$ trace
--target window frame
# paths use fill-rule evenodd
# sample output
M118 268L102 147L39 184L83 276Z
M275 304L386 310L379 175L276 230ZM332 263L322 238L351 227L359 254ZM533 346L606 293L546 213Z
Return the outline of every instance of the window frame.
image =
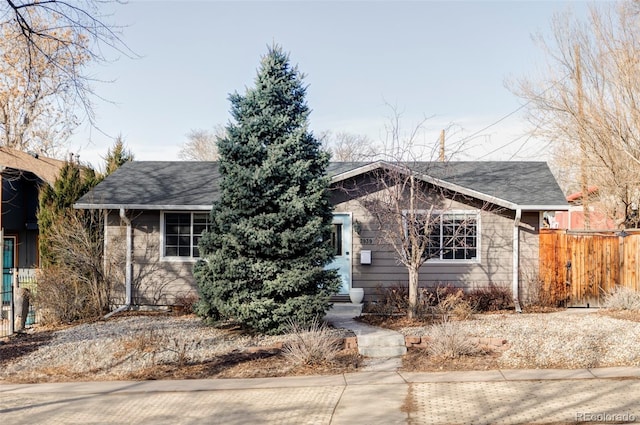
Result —
M434 210L429 213L435 219L436 215L439 219L439 234L438 238L440 242L439 251L439 255L427 258L426 262L442 264L481 264L481 214L479 210L471 210L456 209L452 210ZM455 216L462 215L467 216L466 219L471 218L475 218L475 227L476 231L475 238L476 242L475 246L476 254L475 258L465 259L443 258L445 250L443 246L443 221L446 216ZM409 210L403 210L404 223L405 227L405 235L407 234L406 219ZM420 215L426 215L430 212L426 210L415 210L415 214Z
M196 215L206 215L205 230L208 230L211 224L210 219L210 212L206 211L162 211L160 217L160 260L170 262L187 262L194 263L202 258L199 256L194 256L194 250L197 249L197 243L194 245L194 237L199 239L200 235L194 235L194 225L196 225L194 219ZM172 255L166 255L166 237L167 239L166 228L167 216L173 214L189 214L189 256Z

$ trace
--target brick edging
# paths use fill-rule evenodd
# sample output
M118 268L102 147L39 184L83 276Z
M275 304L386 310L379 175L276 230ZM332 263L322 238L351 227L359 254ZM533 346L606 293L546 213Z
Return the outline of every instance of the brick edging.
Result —
M499 338L490 338L472 337L467 339L483 349L487 349L493 351L504 351L510 347L507 340ZM405 344L407 348L428 348L431 339L427 336L405 336ZM351 337L340 338L335 342L344 349L358 349L357 335ZM273 350L281 350L283 346L282 341L269 346L253 347L249 347L244 351L253 352Z
M468 340L473 343L484 349L488 349L494 351L503 351L509 348L508 340L497 338L469 337ZM405 336L405 344L407 348L427 348L431 340L428 336Z
M497 351L503 351L509 348L508 340L500 338L488 338L472 337L468 339L482 348ZM405 336L405 344L407 348L427 348L431 340L428 336ZM343 339L343 348L348 349L357 349L358 347L357 336L347 337Z

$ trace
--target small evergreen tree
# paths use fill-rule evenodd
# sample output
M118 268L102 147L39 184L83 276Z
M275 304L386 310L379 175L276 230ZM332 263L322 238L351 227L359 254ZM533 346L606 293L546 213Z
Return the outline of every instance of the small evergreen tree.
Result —
M227 127L227 135L218 142L220 172L222 176L220 199L212 206L210 231L200 239L200 251L204 260L197 263L194 270L201 297L198 312L202 317L231 318L256 331L273 334L283 332L290 320L306 325L329 309L329 297L337 292L340 282L335 270L325 270L325 266L332 260L333 252L328 242L331 230L332 212L328 191L329 181L325 173L329 158L308 129L309 109L305 101L306 88L296 67L291 67L288 56L278 47L272 47L262 59L254 87L247 90L244 97L236 93L230 96L233 121Z
M134 161L134 155L130 150L126 148L125 144L124 139L120 134L116 139L112 148L109 148L107 155L104 159L106 164L105 169L105 177L111 174L126 162Z
M65 215L73 211L73 204L100 181L100 177L96 175L93 169L82 167L73 162L67 162L62 168L53 186L45 185L41 189L39 197L38 221L39 233L39 245L41 257L44 265L55 263L56 259L50 253L48 235L52 226L61 225Z

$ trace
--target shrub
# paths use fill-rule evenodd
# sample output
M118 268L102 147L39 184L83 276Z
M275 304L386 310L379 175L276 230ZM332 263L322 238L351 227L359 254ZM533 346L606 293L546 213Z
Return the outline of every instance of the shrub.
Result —
M614 310L621 310L640 311L640 293L628 287L616 286L613 291L605 296L603 305L606 308Z
M427 288L423 289L420 295L421 300L427 305L435 307L443 300L452 295L457 295L463 293L461 289L451 284L444 285L440 284L434 288Z
M446 295L442 296L438 295L438 304L434 307L437 314L441 315L443 321L447 322L452 317L458 320L466 320L472 317L474 310L474 308L466 298L462 289L457 289L456 293L451 293L445 292Z
M284 344L282 352L286 359L295 365L300 366L304 365L308 366L321 365L330 362L334 359L341 348L339 343L331 333L328 327L318 319L314 319L310 325L305 327L296 322L289 322L289 332L294 335L292 340Z
M465 298L473 305L475 310L481 312L505 310L514 308L511 292L509 289L492 285L485 288L478 288L473 290L466 294Z
M408 287L398 284L393 285L395 286L387 287L378 284L376 291L377 293L377 301L369 305L370 312L382 315L389 316L396 314L405 314L408 308Z
M429 332L430 342L427 351L432 356L444 359L455 359L464 356L476 355L481 351L477 344L473 342L464 334L460 328L460 324L456 322L445 321L445 322L433 325Z
M549 287L539 275L537 272L524 271L524 277L526 281L525 286L528 290L526 296L521 301L522 305L528 307L544 307L557 308L562 306L566 306L568 299L568 294L566 286L566 283L559 284L555 287Z
M48 266L45 273L39 273L37 291L33 301L40 314L42 324L53 324L66 323L85 318L97 317L102 313L91 300L92 296L90 288L77 281L63 267Z
M174 301L173 310L177 315L186 315L194 313L196 306L199 301L197 294L191 293L184 294L180 294L176 296Z
M475 310L474 299L467 296L462 289L449 285L434 288L419 288L418 301L418 305L416 306L415 317L423 319L432 319L434 315L440 315L446 320L452 317L462 321L470 318ZM389 287L378 286L377 290L378 294L378 301L369 306L369 312L389 316L397 314L405 314L409 306L408 297L408 289L406 285L397 284Z

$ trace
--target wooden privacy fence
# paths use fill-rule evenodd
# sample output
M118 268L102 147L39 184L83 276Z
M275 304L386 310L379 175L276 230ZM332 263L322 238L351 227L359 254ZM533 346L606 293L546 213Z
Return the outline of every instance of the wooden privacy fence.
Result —
M600 306L604 295L608 294L618 285L631 288L635 290L639 289L638 278L640 274L640 230L593 232L581 232L562 230L544 230L540 231L540 263L539 274L542 284L543 297L555 304L571 306Z

